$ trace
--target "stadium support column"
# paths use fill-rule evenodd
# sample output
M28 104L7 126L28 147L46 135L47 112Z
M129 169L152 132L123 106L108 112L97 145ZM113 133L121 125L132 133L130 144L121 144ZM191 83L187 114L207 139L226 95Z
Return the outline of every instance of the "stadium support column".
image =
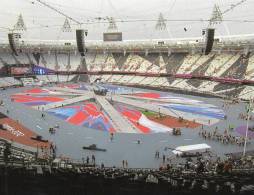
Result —
M81 56L85 56L86 49L85 48L84 32L86 32L82 29L77 29L76 32L76 38L77 48ZM86 34L87 36L87 33Z
M79 71L83 72L87 72L88 70L87 69L85 56L81 56L80 69L79 67L80 70ZM89 81L88 75L86 74L79 74L78 79L79 77L78 81L87 82Z
M20 40L21 36L21 35L17 33L9 33L8 35L9 45L12 52L15 56L18 56L19 38Z
M76 32L76 39L78 52L79 52L81 56L80 65L78 69L79 72L83 72L87 71L86 61L85 58L86 50L85 45L85 41L84 37L88 35L87 31L82 29L77 29ZM77 81L81 81L86 82L88 81L88 75L86 74L81 74L79 73L76 78L75 80Z
M213 28L208 28L202 31L202 35L206 36L205 37L205 44L203 49L203 53L206 55L208 55L212 50L214 41L215 29Z

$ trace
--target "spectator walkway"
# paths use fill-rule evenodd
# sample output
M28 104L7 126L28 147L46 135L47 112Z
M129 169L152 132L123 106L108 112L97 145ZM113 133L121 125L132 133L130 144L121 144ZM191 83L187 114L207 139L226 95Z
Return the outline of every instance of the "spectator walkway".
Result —
M122 103L134 106L138 108L141 108L145 110L149 110L158 113L160 112L162 114L172 116L177 118L182 117L184 118L182 119L186 119L188 120L197 122L201 124L210 125L215 123L218 122L218 119L211 118L202 116L203 117L196 118L195 115L191 115L191 114L188 115L182 112L166 108L157 104L153 104L149 102L142 101L138 101L133 99L127 98L120 96L112 95L112 100L116 102Z
M176 103L181 104L183 100L181 99L173 99L175 98L170 99L164 98L166 99L162 98L154 98L146 97L131 95L121 95L119 96L125 97L133 99L142 100L152 101L164 103ZM189 105L187 104L191 105L195 104L199 105L201 103L199 102L195 102L191 101L189 102L185 101L184 104ZM203 104L201 105L205 105L207 104Z
M44 111L54 108L56 108L72 104L82 101L84 101L92 98L93 96L92 92L87 94L82 96L71 98L73 99L67 99L63 101L51 103L46 105L36 106L32 106L36 109Z
M64 92L73 93L75 95L76 94L80 94L78 95L88 93L90 92L86 90L73 89L69 88L55 87L50 87L49 89L54 91L58 91L59 93L59 91Z
M39 93L39 96L55 96L59 95L64 96L76 96L81 94L67 93L57 92L55 93ZM33 96L37 94L35 93L17 93L14 95L32 95Z
M117 132L132 133L137 133L138 130L130 123L109 103L105 97L101 96L95 96L96 100L101 106L104 110L109 116L109 117L112 122L114 127L117 131Z

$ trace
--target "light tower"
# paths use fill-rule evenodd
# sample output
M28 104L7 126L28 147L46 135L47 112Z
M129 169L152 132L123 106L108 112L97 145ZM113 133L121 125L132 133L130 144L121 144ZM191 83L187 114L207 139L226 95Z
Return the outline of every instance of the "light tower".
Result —
M15 24L13 30L16 31L25 31L28 29L26 27L21 13L18 17L17 23Z
M67 19L69 18L66 18L62 27L62 32L71 32L72 31L69 20Z
M212 14L209 21L209 26L214 26L212 25L220 24L222 22L223 18L222 13L219 6L216 4L215 3Z
M167 26L166 23L166 19L165 21L164 17L162 13L160 13L156 24L155 27L155 29L159 31L163 31L166 30Z
M20 42L21 36L21 31L26 31L27 29L24 22L22 15L23 14L20 14L17 21L13 27L13 29L10 29L10 33L8 33L8 37L10 49L11 49L14 55L18 56L18 54L22 51L21 48Z
M160 12L156 23L154 27L155 31L154 33L155 37L160 39L164 39L169 37L172 38L172 35L170 31L167 27L166 19L165 19L163 14L161 13Z
M112 17L107 17L107 19L109 23L109 25L107 29L108 32L117 32L118 31L118 27L117 26L114 18Z

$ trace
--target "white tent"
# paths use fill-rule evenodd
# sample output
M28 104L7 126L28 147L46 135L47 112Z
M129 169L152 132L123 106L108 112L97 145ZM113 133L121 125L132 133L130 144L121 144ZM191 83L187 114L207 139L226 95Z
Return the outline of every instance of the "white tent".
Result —
M211 149L212 148L208 145L204 143L200 144L190 145L183 146L180 146L176 148L174 149L176 150L171 151L175 154L182 154L184 152L204 152Z

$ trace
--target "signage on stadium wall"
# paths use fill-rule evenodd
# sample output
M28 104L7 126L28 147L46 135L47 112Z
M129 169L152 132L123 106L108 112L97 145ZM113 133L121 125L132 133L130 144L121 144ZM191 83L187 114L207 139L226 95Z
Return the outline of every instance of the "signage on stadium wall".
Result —
M24 133L20 132L20 131L15 129L9 125L8 124L4 124L2 125L3 129L4 129L8 131L12 134L18 137L20 136L24 136Z
M5 65L7 74L16 75L27 75L32 73L32 68L30 64L11 64L7 66L6 67Z
M103 41L107 42L108 41L122 41L122 32L113 32L111 33L103 33Z
M7 75L8 73L8 67L6 66L4 66L0 68L0 75Z
M54 71L47 68L42 67L40 66L34 65L33 68L32 72L34 73L32 74L41 75L46 75L50 73L54 73Z
M31 67L11 67L10 69L10 73L13 75L18 75L31 74L32 72Z

